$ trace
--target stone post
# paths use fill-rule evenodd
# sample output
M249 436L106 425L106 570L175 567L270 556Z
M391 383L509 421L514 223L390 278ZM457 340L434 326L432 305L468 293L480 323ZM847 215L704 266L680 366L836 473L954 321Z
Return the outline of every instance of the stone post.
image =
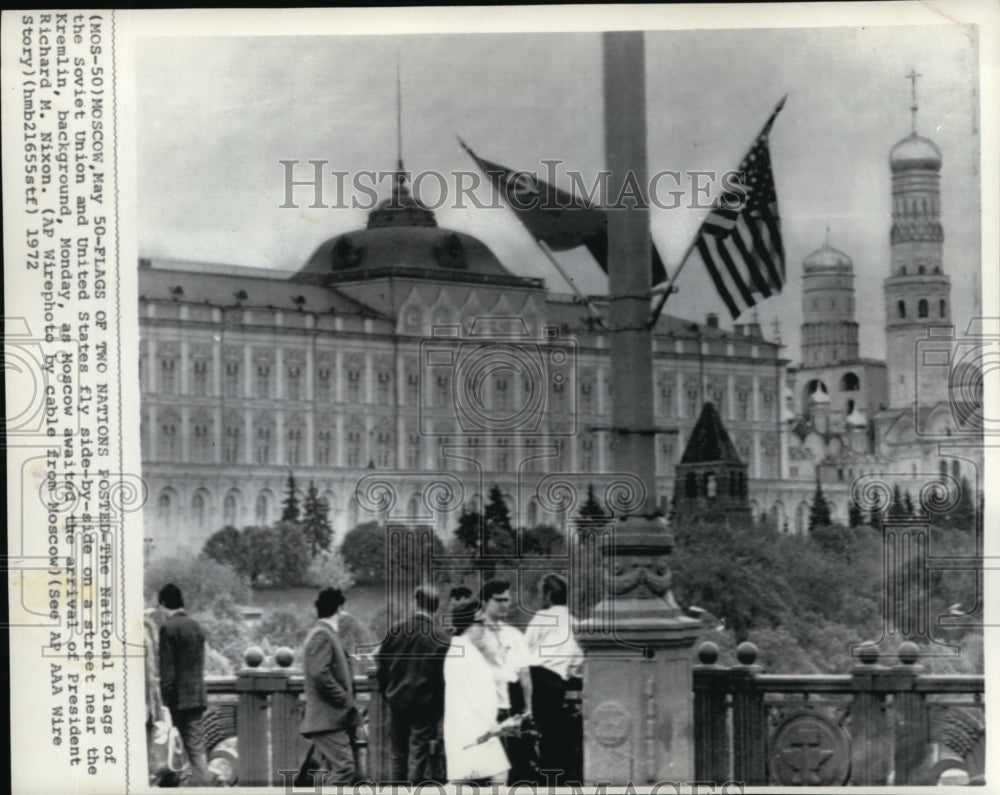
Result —
M743 782L747 785L767 785L766 751L767 729L763 698L763 694L758 688L756 677L762 667L756 664L758 649L751 642L742 642L737 649L737 658L740 664L731 668L733 719L733 775L735 780Z
M886 784L888 775L888 759L886 753L887 726L884 713L885 693L891 690L894 675L891 669L878 664L879 651L875 643L860 647L857 655L862 663L853 667L851 685L853 693L852 716L853 731L851 770L851 785L877 786Z
M239 695L237 711L237 722L239 749L238 779L241 786L270 786L270 750L268 718L269 698L275 684L275 672L259 668L264 656L260 648L252 647L245 654L246 667L237 671L236 690ZM279 678L286 678L283 671Z
M895 786L917 784L914 774L925 753L929 737L925 695L915 688L917 676L922 670L922 666L916 664L920 649L911 641L905 641L899 645L898 654L899 664L893 668L897 678L893 701L896 721L895 730Z
M592 786L604 782L642 786L665 781L693 781L694 767L692 647L700 631L700 622L682 615L670 591L669 553L674 541L661 518L625 517L604 548L607 598L596 606L592 617L583 623L578 638L586 656L583 697L584 751L584 782Z
M695 780L713 782L718 785L729 780L730 747L727 716L727 696L729 688L729 668L717 664L719 650L715 643L703 642L698 649L699 664L694 669L694 728Z

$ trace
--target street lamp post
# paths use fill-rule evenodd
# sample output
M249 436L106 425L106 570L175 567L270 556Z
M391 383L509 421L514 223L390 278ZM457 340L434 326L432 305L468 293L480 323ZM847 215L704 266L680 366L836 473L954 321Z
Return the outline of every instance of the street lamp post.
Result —
M691 781L694 772L691 650L701 623L682 614L672 596L669 554L674 546L673 535L662 516L657 515L653 389L653 335L647 323L650 309L650 244L647 188L644 41L642 31L603 34L604 66L605 135L611 207L619 196L639 193L639 200L608 211L609 334L613 384L612 436L616 471L635 474L645 486L644 506L637 515L617 517L610 539L604 547L606 595L581 627L580 640L586 655L584 703L585 782L645 785L653 783Z

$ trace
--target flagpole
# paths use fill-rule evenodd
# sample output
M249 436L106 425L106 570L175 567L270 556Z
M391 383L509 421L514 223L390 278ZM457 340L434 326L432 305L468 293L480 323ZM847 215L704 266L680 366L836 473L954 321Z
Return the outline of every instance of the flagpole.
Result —
M543 241L537 238L533 238L538 246L545 254L551 263L557 270L560 275L569 285L577 297L587 308L593 317L597 325L603 328L605 327L604 321L590 302L590 300L581 293L572 280L557 261L548 245Z
M697 244L698 239L698 235L695 235L684 254L677 268L668 283L663 293L653 311L647 324L648 329L654 327L660 315L669 296L674 290L674 286L679 275Z
M579 301L586 306L598 326L605 328L603 320L586 297L579 291L574 282L568 275L557 261L548 245L542 240L531 234L532 238L574 293ZM456 135L459 144L469 157L473 159L479 169L486 174L487 170L474 153L466 144L461 137ZM501 197L501 192L497 191Z
M654 327L673 288L679 274L690 257L700 237L701 226L696 233L684 254L677 269L668 284L652 313L648 325L649 329ZM778 103L757 137L768 135L778 114L782 109L787 99L786 93Z

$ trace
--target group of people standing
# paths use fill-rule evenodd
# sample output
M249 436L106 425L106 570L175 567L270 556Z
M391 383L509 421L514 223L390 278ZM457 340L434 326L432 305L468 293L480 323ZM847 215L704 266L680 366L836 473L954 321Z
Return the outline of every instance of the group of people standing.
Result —
M446 622L436 618L441 600L433 587L417 587L411 616L391 628L375 653L379 689L388 707L388 733L392 781L413 784L436 781L512 784L521 782L555 784L579 781L579 733L564 705L568 681L579 674L584 657L574 637L565 578L553 573L543 576L539 585L543 608L534 614L524 633L506 621L512 605L512 589L506 580L488 579L477 596L464 586L451 589ZM325 783L354 783L358 777L357 749L363 720L355 695L351 657L345 647L340 624L345 597L339 589L325 588L316 599L317 620L305 639L302 651L305 709L300 731L311 744L299 775L322 770ZM190 765L190 785L217 783L207 764L201 720L207 706L204 678L205 632L186 614L180 589L169 583L158 594L163 623L147 625L147 731L151 733L161 704L170 715Z
M536 612L524 633L506 621L513 601L510 583L496 579L485 582L478 597L465 587L451 591L447 631L434 618L440 603L436 591L425 586L416 589L413 616L391 628L376 654L379 687L389 707L389 733L393 780L413 784L439 778L442 737L447 781L507 784L540 781L541 772L546 783L574 780L579 763L574 757L574 726L564 705L567 682L581 671L582 652L574 639L565 579L557 574L546 574L539 583L544 609Z

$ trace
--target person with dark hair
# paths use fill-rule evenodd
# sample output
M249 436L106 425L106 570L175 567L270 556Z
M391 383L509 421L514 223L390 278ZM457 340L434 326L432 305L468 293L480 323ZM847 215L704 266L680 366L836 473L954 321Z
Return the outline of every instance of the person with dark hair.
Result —
M326 588L319 593L315 603L318 619L305 640L303 654L305 713L300 730L311 742L320 768L327 771L327 783L352 784L356 768L351 736L359 723L359 715L354 696L353 679L349 658L344 651L339 635L338 612L346 600L340 589Z
M392 781L416 785L434 778L434 763L444 705L444 656L448 649L448 641L439 637L433 618L439 604L438 595L432 587L424 585L416 588L414 594L416 609L413 615L391 627L375 655L379 687L389 706L389 737Z
M549 573L542 578L539 585L543 608L534 615L524 635L532 660L530 670L533 687L533 716L539 732L539 763L542 770L560 771L566 776L579 775L577 762L572 757L574 727L565 706L566 686L569 678L579 675L583 662L582 652L573 635L573 620L567 607L568 589L566 580L559 574Z
M511 605L511 588L508 582L498 579L490 579L483 584L481 614L484 621L484 630L479 648L493 668L499 706L497 720L501 722L518 715L525 719L531 719L532 691L529 669L531 661L523 633L505 621ZM511 763L509 784L533 780L535 773L531 765L531 750L528 743L514 733L503 738L506 753ZM522 726L531 725L522 720Z
M510 765L500 739L501 727L497 718L499 706L493 669L479 650L482 641L483 619L478 614L479 602L472 598L462 603L452 615L453 636L444 664L444 736L448 780L453 783L505 784Z
M159 628L159 666L160 686L163 704L169 711L173 724L177 729L192 769L192 786L208 786L215 782L208 766L203 734L202 718L208 704L204 679L205 635L200 625L186 614L182 594L176 585L169 583L161 588L157 600L167 616Z

